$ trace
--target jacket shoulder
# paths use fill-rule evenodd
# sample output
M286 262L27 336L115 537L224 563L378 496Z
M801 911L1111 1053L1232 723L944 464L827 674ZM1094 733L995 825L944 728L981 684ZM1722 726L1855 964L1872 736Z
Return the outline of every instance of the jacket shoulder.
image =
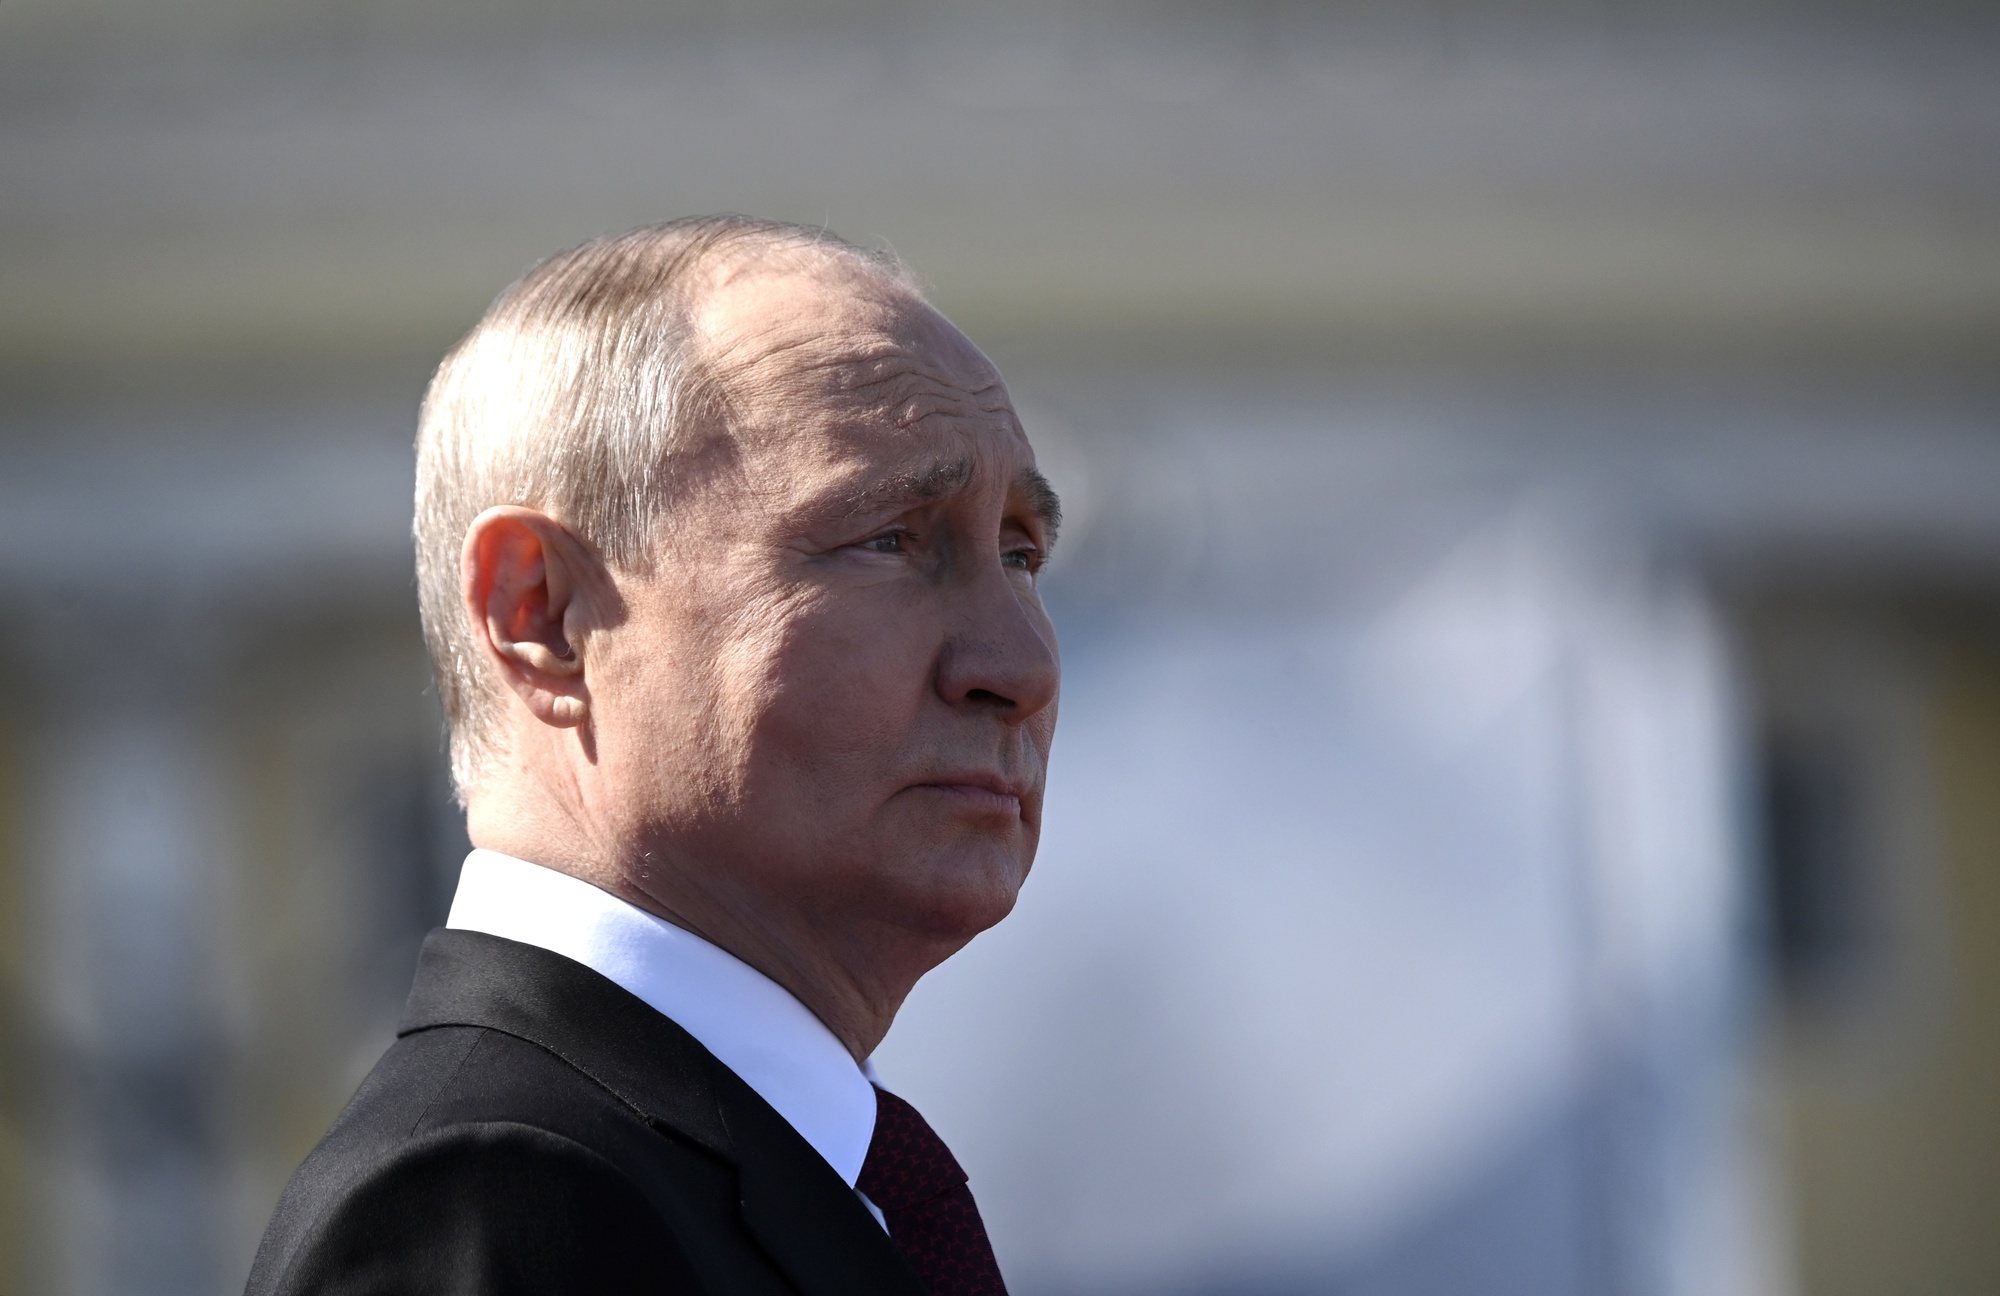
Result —
M651 1291L697 1290L675 1236L687 1196L727 1195L726 1170L692 1147L671 1140L582 1071L537 1046L497 1030L450 1026L408 1035L391 1047L287 1186L257 1254L247 1291L255 1296L300 1293Z
M572 1139L532 1125L495 1121L447 1125L417 1134L315 1195L309 1209L290 1219L282 1205L254 1267L247 1291L258 1296L429 1293L681 1292L699 1289L673 1236L643 1191L604 1155Z

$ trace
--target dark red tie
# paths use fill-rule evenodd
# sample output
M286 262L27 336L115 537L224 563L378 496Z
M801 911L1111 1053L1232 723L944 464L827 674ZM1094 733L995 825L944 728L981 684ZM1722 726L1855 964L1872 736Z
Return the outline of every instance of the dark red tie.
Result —
M882 1211L890 1236L934 1296L1005 1296L1005 1286L964 1172L946 1146L919 1113L905 1101L877 1086L878 1108L875 1129L855 1187Z

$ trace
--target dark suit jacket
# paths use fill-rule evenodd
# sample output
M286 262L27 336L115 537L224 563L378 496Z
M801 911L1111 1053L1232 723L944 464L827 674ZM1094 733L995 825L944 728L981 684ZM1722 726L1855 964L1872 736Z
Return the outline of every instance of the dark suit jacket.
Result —
M678 1026L604 977L560 955L484 934L440 929L427 937L399 1037L289 1183L258 1250L247 1288L249 1296L417 1293L880 1293L921 1296L924 1288L854 1193L784 1119Z

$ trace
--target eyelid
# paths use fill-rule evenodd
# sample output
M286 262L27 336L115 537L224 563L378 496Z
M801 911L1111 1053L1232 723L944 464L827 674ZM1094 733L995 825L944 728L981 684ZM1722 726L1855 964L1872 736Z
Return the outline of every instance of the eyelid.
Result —
M1048 559L1048 553L1040 544L1027 543L1011 546L1002 550L1003 561L1018 555L1025 556L1027 560L1024 570L1033 573L1038 572L1046 566Z
M914 541L920 538L918 532L903 523L896 523L873 531L853 543L853 547L864 547L884 539L895 538L902 542Z
M1032 547L1046 557L1054 548L1053 537L1049 536L1046 528L1039 518L1011 516L1005 521L1002 533L1004 546L1008 538L1017 539Z

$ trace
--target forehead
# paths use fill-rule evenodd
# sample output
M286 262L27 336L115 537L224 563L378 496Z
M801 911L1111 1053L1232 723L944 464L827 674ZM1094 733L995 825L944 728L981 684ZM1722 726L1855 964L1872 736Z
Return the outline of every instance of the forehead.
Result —
M841 267L754 269L723 278L706 294L695 320L705 359L727 400L732 434L748 449L779 449L799 459L841 460L885 454L918 454L940 442L971 442L954 450L1032 457L998 372L978 349L934 309L882 277Z

